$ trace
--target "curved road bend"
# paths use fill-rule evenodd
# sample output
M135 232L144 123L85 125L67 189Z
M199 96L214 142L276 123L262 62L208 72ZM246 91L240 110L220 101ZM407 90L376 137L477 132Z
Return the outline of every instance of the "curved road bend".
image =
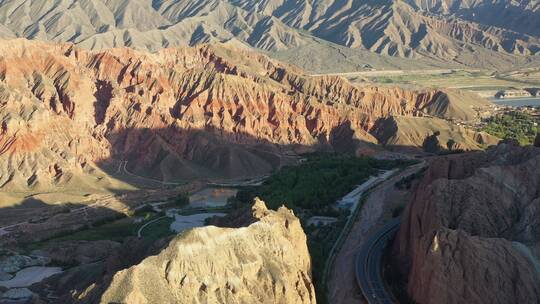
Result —
M393 237L399 228L400 220L397 218L392 220L370 237L361 249L357 257L356 264L356 280L361 289L364 296L369 304L392 304L396 303L395 299L390 292L387 291L383 280L381 268L383 252L387 244Z
M162 219L168 217L166 216L162 216L157 218L156 218L146 223L138 229L137 233L137 237L140 238L142 237L142 231L148 226Z

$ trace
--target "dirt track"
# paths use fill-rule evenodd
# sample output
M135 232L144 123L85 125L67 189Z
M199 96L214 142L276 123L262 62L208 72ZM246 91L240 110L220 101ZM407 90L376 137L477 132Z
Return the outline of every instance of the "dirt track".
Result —
M354 269L356 256L360 248L369 235L370 232L383 225L385 221L391 217L392 210L401 203L406 201L408 197L408 192L397 189L394 184L402 178L415 172L425 165L421 163L405 170L396 176L380 184L370 195L364 204L357 220L354 224L341 249L337 254L331 271L328 280L328 295L332 304L343 304L366 303L356 282L355 273Z

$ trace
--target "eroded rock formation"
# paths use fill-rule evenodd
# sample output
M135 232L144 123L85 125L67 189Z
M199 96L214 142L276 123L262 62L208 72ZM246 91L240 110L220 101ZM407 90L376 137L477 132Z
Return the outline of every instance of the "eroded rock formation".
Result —
M162 252L155 256L148 257L139 264L117 273L101 298L101 303L291 303L316 303L314 289L311 279L311 260L307 249L306 238L299 221L290 210L283 207L276 211L269 211L263 202L257 200L252 209L252 214L258 221L246 227L233 229L210 226L191 230L175 238Z
M540 149L530 146L525 148L507 141L484 152L445 157L432 163L404 214L400 231L394 245L394 249L398 257L397 262L408 277L408 292L413 301L421 303L538 303L540 299L540 229Z
M257 53L221 46L165 49L153 54L127 49L117 49L89 52L68 44L53 45L19 39L0 44L0 186L16 189L44 189L73 182L88 183L83 176L94 175L97 182L103 180L102 169L107 168L115 172L148 176L161 180L181 179L186 180L204 177L237 177L264 173L291 160L288 156L297 152L345 146L352 152L360 144L378 142L373 135L379 119L393 116L408 117L433 116L465 120L475 116L475 108L487 106L488 102L470 95L436 90L413 91L397 88L358 87L337 76L309 77L297 68L277 62ZM476 149L483 145L474 139L475 132L455 139L467 149Z

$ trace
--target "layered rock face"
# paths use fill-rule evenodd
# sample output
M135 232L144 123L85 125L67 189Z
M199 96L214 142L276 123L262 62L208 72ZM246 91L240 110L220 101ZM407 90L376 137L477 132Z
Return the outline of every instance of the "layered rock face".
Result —
M0 186L15 189L46 189L73 182L86 183L85 176L93 175L96 181L103 180L103 168L165 180L258 175L291 161L287 156L299 152L345 146L352 151L362 142L378 142L371 134L379 119L395 115L414 117L427 115L463 119L474 116L474 108L488 106L488 102L435 90L413 91L396 88L356 87L340 77L309 77L297 68L280 63L260 54L222 46L167 49L152 54L126 49L113 49L96 52L89 52L68 44L53 45L25 40L13 40L0 45ZM465 144L466 148L475 149L479 146Z
M277 62L259 54L222 46L168 49L152 54L122 48L90 53L71 45L54 45L23 40L13 40L0 45L0 187L9 186L19 189L42 189L82 180L89 174L97 175L96 181L103 179L101 169L108 167L117 172L125 171L162 180L258 175L290 161L287 156L299 152L344 145L352 152L360 142L378 142L372 135L379 119L391 116L437 116L447 119L454 117L464 120L475 115L475 108L488 106L482 99L472 103L455 94L434 90L414 91L397 88L357 87L338 77L309 77L297 68ZM479 144L463 141L466 148L477 149Z
M299 221L292 212L283 207L276 211L268 211L262 201L256 201L252 209L252 216L258 220L249 226L235 229L227 228L208 227L193 229L175 238L162 252L155 256L148 257L139 264L117 273L101 298L100 303L289 303L316 303L313 285L311 279L311 263L306 243L306 238Z
M400 230L394 245L398 265L402 265L402 271L408 275L408 292L413 301L421 303L538 303L540 299L540 171L540 149L533 147L520 147L512 143L503 143L486 151L443 158L432 163L405 212Z

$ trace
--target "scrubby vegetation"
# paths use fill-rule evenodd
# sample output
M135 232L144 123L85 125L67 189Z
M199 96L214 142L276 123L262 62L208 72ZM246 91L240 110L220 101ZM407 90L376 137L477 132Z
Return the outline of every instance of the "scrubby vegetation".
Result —
M119 216L114 219L108 219L100 222L96 222L77 231L71 231L62 233L45 240L27 245L27 249L32 250L39 249L51 243L58 243L68 241L86 241L109 240L121 242L130 237L136 237L138 229L143 225L163 215L152 211L151 207L146 206L138 210L129 216ZM172 234L169 228L172 219L165 218L148 227L144 232L143 237L147 239L155 240ZM133 218L135 216L142 218L140 222L135 222Z
M168 200L166 204L162 205L162 208L170 208L168 207L175 208L182 208L188 206L190 202L188 193L180 193L179 195L175 197Z
M350 155L316 154L307 156L305 162L298 166L284 168L273 174L262 186L252 187L247 187L239 191L236 197L240 202L249 203L257 196L266 202L269 207L275 209L283 204L296 211L309 210L318 215L326 215L335 216L332 206L337 200L349 192L357 185L362 183L371 175L375 174L379 171L407 164L403 161L383 161L365 157L360 158Z
M150 225L147 226L141 233L142 237L149 239L155 240L175 234L175 233L170 230L170 227L174 219L168 217L164 217Z
M332 248L338 239L341 232L345 226L347 218L342 216L338 220L338 221L332 224L318 227L310 226L304 228L305 232L308 237L308 247L312 261L312 274L315 287L317 302L320 303L326 303L326 289L323 280L324 270L326 262L330 255Z
M111 220L101 223L96 223L91 227L86 227L78 231L65 232L54 236L49 239L38 242L34 242L26 245L28 250L33 250L42 248L51 243L58 243L68 241L80 241L82 240L86 241L109 240L121 242L128 237L135 236L137 231L138 225L133 223L133 221L128 217L123 217L123 218Z
M487 119L486 124L481 130L503 139L515 139L523 145L529 145L533 143L537 133L540 132L540 117L538 116L518 111L511 111L506 113L497 115Z

